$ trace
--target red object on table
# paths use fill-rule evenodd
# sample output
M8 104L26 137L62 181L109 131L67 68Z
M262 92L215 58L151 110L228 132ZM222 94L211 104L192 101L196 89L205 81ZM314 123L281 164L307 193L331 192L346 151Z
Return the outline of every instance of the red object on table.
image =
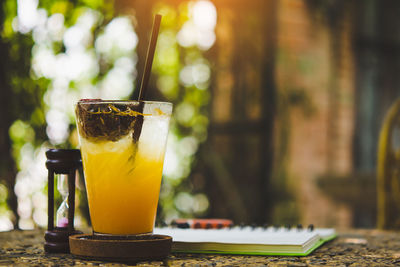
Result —
M223 228L232 227L233 225L233 221L228 219L216 219L212 218L214 219L177 219L173 220L171 224L176 226L179 228L185 228L204 229L219 229Z

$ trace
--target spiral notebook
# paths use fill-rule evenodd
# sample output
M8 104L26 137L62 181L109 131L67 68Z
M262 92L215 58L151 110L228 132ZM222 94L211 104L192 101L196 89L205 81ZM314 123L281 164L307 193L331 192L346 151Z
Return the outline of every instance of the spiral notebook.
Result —
M336 233L334 229L323 228L317 228L312 230L306 229L299 229L275 228L271 227L267 228L236 227L229 229L183 229L166 227L164 228L155 228L154 233L172 236L173 239L172 252L187 253L233 254L250 255L270 255L293 256L304 256L308 255L323 244L336 237Z

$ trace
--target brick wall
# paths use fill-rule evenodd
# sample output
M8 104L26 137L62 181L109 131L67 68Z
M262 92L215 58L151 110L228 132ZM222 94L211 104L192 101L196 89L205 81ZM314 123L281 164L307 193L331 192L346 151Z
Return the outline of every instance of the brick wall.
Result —
M288 185L295 197L302 223L306 224L311 223L321 226L329 226L346 227L351 224L351 214L347 207L336 204L319 190L316 183L318 177L326 174L347 175L352 171L352 145L354 118L353 109L354 85L354 70L351 49L351 29L348 18L343 20L340 25L340 36L331 36L326 25L310 16L304 1L279 0L278 31L278 44L279 56L277 64L277 80L280 96L286 97L288 101L281 107L280 112L287 111L289 115L289 125L279 125L276 131L277 136L282 127L289 127L289 144L287 153ZM300 103L289 101L300 92L304 95ZM339 46L337 53L333 55L333 44ZM278 124L283 124L279 121L282 114L278 114ZM340 68L335 68L333 64L337 64Z

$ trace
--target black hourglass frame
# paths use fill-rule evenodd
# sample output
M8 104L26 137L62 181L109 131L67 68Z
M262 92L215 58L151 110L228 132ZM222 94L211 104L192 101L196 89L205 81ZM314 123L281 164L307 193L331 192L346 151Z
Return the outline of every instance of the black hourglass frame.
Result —
M44 247L46 252L55 253L69 253L69 237L68 236L83 233L74 229L75 196L75 183L76 171L82 168L82 164L80 150L76 149L49 149L46 153L47 160L46 162L46 166L48 170L48 227L45 236L45 243ZM54 227L54 184L55 174L63 175L68 175L68 227Z

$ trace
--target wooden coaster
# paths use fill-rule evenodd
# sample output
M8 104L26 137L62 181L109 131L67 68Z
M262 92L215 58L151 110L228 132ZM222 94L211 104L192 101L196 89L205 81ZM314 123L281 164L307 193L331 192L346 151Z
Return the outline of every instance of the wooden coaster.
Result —
M162 260L168 256L171 250L172 243L172 239L170 236L162 235L151 235L129 236L101 236L89 234L82 234L78 235L69 236L70 253L81 258L96 260L115 261L126 262L135 262L147 260Z

